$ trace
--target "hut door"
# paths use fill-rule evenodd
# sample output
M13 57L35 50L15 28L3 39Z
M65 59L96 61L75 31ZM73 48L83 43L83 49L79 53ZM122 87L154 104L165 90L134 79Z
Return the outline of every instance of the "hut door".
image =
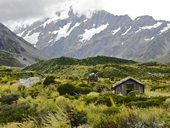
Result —
M131 92L132 91L134 91L134 84L127 84L127 94Z

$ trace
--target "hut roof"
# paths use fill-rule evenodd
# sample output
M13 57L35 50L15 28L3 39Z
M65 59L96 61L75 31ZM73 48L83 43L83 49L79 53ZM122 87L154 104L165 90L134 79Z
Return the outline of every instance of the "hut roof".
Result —
M145 84L144 84L138 80L132 77L127 77L113 84L113 88L114 88L119 85L129 80L132 80L138 83L139 84L146 86Z

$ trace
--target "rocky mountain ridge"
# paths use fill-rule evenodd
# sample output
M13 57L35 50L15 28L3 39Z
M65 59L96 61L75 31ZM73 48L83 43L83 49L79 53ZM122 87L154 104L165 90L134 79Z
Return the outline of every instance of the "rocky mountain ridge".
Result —
M131 59L141 61L155 60L167 56L170 52L170 22L161 20L156 20L150 16L140 16L133 20L127 15L120 16L114 15L108 12L104 11L96 11L92 13L91 17L87 17L84 15L78 15L71 7L69 11L65 11L57 12L55 16L43 19L36 22L26 27L15 30L15 33L27 40L29 42L35 45L35 47L42 51L49 56L53 58L63 56L81 58L95 56L100 55L116 57L127 59Z

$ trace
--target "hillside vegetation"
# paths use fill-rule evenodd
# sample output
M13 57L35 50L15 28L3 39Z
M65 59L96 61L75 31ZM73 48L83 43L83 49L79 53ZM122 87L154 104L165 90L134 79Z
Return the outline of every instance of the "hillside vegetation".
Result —
M91 57L84 59L78 59L66 57L62 57L53 59L46 61L40 61L40 62L27 67L24 69L33 70L42 70L48 67L49 68L55 68L55 66L60 65L80 65L89 66L93 66L101 64L132 64L136 63L135 61L122 59L118 58L102 56L98 56L96 57ZM42 68L43 67L45 68Z
M11 53L5 51L1 51L0 49L0 65L5 65L7 66L20 67L24 65L20 63Z
M23 69L6 67L0 67L0 127L5 128L9 128L13 127L18 128L41 128L45 127L52 128L131 128L169 128L170 126L170 66L160 64L155 62L139 63L133 61L104 57L98 57L83 59L82 60L62 57L63 58L54 59L46 61L42 61L38 63ZM128 76L135 77L147 85L144 94L133 92L126 96L118 95L114 94L112 84ZM31 87L27 88L16 83L20 78L29 78L31 77L40 77L41 81ZM99 82L87 82L88 75L94 72L99 76Z

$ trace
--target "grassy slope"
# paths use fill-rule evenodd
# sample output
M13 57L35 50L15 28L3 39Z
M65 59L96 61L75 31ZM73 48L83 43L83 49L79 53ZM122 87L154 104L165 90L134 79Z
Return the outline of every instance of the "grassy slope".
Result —
M13 55L8 52L2 51L0 51L0 65L10 66L14 67L18 67L23 66L18 60L13 57Z
M4 95L19 94L19 99L11 105L0 105L1 112L0 117L1 122L5 121L9 123L4 126L8 125L13 128L14 124L9 122L18 123L18 119L23 128L27 127L34 128L36 124L31 124L27 122L25 124L21 121L27 121L27 114L36 119L42 119L36 117L39 115L48 120L46 127L51 127L52 123L54 127L55 127L61 123L62 127L66 127L65 125L71 120L66 117L71 113L72 120L75 116L77 122L81 121L81 119L87 118L87 122L90 126L95 128L102 127L119 127L117 126L126 127L132 127L142 123L147 125L147 127L159 126L163 122L170 123L168 116L169 113L163 105L166 103L168 105L165 101L169 97L157 97L160 96L170 96L170 67L166 65L162 65L154 62L146 63L138 63L126 61L122 62L117 60L116 62L108 60L108 64L104 59L98 58L90 58L90 63L87 59L81 60L66 58L60 58L41 62L28 67L21 71L21 70L14 69L10 71L6 69L0 69L0 89L0 93ZM142 81L148 85L145 92L146 96L138 97L129 97L114 95L113 96L111 87L113 83L127 76L132 76ZM23 90L15 84L15 81L21 78L35 76L39 75L43 78L41 82L34 86ZM62 96L57 91L59 87L67 87L69 88L65 88L66 91L70 90L71 92L75 89L81 89L82 92L86 91L90 88L91 93L86 95L86 94L81 93L75 96L66 95ZM92 83L85 85L88 83L80 78L87 78L88 73L96 71L99 75L101 83ZM44 87L43 82L47 75L54 75L56 83L52 84L47 87ZM47 113L54 113L58 115L51 118L48 117ZM57 121L56 117L60 117L60 110L62 119ZM128 105L133 105L136 107L129 108ZM139 106L149 106L144 109ZM72 112L67 112L69 107ZM133 122L129 125L131 118ZM113 99L113 104L109 103ZM155 89L154 91L150 91L151 89ZM4 109L8 106L9 109ZM66 112L65 116L62 115ZM29 70L35 70L32 72ZM17 127L19 127L17 123Z
M131 76L140 80L146 83L147 85L152 86L156 86L160 87L165 86L162 88L169 88L170 80L170 68L169 66L160 64L155 62L139 63L127 60L128 61L124 60L123 61L118 59L105 57L98 57L94 58L80 60L69 58L62 58L54 59L46 61L43 61L33 65L25 68L24 71L28 71L31 70L33 71L42 73L44 75L52 75L52 74L58 77L61 77L70 76L74 78L76 77L79 78L87 78L88 75L92 72L97 72L100 78L105 79L110 79L113 83L118 81L119 80L128 76ZM110 59L110 61L108 60L106 61L101 59Z
M53 68L58 65L78 65L89 66L101 64L132 64L137 63L131 60L126 60L112 57L98 56L96 57L91 57L84 59L77 59L65 57L57 58L46 61L41 61L38 63L32 65L25 68L27 70L44 70L44 68L49 68L47 69Z
M99 56L99 57L88 58L86 59L80 59L82 60L76 59L63 57L46 61L42 61L40 62L27 67L23 70L29 70L52 74L61 75L71 75L84 77L87 74L96 70L100 75L101 77L110 78L116 77L121 79L122 78L127 76L131 76L139 78L144 78L149 79L156 78L161 76L165 79L168 74L170 69L168 66L159 64L155 62L142 63L138 63L130 60L125 60L116 58Z

